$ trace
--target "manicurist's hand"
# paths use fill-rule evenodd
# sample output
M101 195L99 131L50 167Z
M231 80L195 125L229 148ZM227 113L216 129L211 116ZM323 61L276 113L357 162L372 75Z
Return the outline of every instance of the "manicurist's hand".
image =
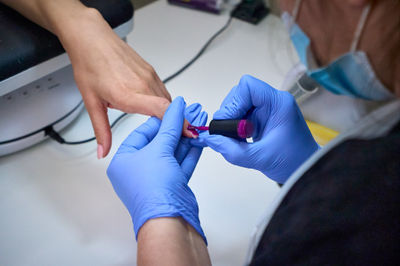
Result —
M121 145L108 167L107 173L116 192L128 210L132 218L136 235L140 234L141 227L149 220L162 217L179 217L194 229L205 240L198 216L198 207L196 199L188 185L189 180L201 155L202 148L192 146L188 138L180 138L185 114L190 123L205 125L207 118L207 113L201 111L201 106L197 104L192 105L185 109L185 103L182 97L178 97L172 102L163 118L162 122L157 118L153 117L131 133Z
M293 97L287 92L279 91L273 88L266 83L253 77L246 75L241 78L238 85L233 88L223 102L220 108L214 115L213 119L240 119L245 117L254 123L256 135L253 139L255 143L248 143L217 135L210 135L205 132L200 134L199 138L191 140L191 144L207 146L222 154L228 162L240 166L258 170L277 182L283 184L292 173L311 155L320 147L314 140Z
M137 113L162 118L171 101L170 95L153 68L128 45L117 36L99 12L95 9L86 7L79 0L0 0L33 21L57 35L68 55L72 64L75 80L83 98L87 110L90 116L98 144L98 159L108 155L112 142L111 133L107 113L108 108L114 108L129 113ZM193 137L187 129L187 120L183 132L184 136Z

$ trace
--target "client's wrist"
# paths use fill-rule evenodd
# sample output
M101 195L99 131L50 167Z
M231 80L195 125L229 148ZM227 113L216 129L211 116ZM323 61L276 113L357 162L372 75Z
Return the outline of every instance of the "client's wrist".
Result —
M108 24L104 19L101 14L97 9L93 8L89 8L80 3L80 4L70 8L69 11L62 14L59 18L55 18L51 20L51 26L53 33L57 36L67 52L69 52L75 48L81 49L83 39L84 39L90 36L92 40L95 34L96 35L100 38L103 37L96 34L99 31L103 32L108 30L113 31Z

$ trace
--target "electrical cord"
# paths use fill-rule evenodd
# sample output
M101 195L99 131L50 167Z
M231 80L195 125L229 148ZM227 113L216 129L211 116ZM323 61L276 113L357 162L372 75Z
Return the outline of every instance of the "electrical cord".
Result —
M230 16L225 25L219 30L206 42L195 56L187 63L181 68L173 74L164 79L163 82L165 84L179 75L183 72L197 60L206 50L213 41L223 32L227 29L230 24L232 20L232 16ZM92 141L96 139L96 136L88 139L77 141L66 141L58 132L54 130L53 125L44 128L45 134L51 138L61 144L73 145L77 145L87 143ZM129 113L123 113L114 120L110 127L112 128L124 117Z
M164 80L163 82L166 83L174 78L180 74L196 61L205 51L212 42L217 37L230 25L232 18L232 16L230 16L228 20L224 26L213 35L193 58L186 64L180 69L176 72L165 79Z
M77 145L86 143L92 141L96 139L96 137L94 137L87 139L79 141L67 141L59 135L59 133L54 130L53 126L49 126L44 129L45 130L45 134L54 140L55 140L61 144L73 145ZM111 124L110 128L113 128L121 119L127 115L129 114L127 113L123 113L115 119L113 123Z

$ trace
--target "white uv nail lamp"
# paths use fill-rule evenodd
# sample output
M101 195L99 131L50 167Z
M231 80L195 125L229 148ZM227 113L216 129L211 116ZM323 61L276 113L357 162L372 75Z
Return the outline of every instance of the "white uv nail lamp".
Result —
M31 22L6 6L0 4L0 157L29 147L47 138L44 132L45 127L51 126L57 131L63 129L77 117L83 107L82 99L74 81L72 68L68 57L58 40L54 35ZM124 38L133 29L133 7L129 0L81 0L84 4L98 9L120 38Z

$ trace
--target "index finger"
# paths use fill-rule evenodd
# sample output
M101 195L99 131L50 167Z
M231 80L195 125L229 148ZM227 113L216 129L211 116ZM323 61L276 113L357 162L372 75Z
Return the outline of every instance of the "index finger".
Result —
M127 113L137 113L145 115L154 116L160 119L163 119L163 117L170 104L169 100L165 98L151 95L147 95L138 93L133 93L122 98L116 103L111 104L115 108ZM187 130L188 124L189 124L187 120L184 120L184 126L182 132L185 137L192 138L193 136L189 130Z

